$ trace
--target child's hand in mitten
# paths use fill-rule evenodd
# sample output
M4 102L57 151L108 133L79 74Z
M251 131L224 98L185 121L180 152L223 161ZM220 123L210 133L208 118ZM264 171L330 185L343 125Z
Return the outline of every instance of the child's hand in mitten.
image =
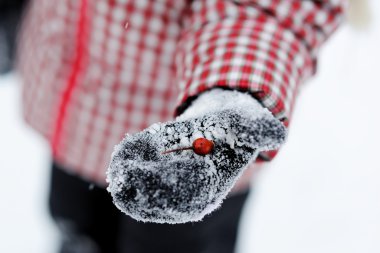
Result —
M109 190L117 207L125 213L138 220L162 223L181 223L201 220L204 216L217 208L230 190L248 164L255 159L260 151L276 149L284 142L286 134L285 126L249 95L235 91L227 91L215 89L199 96L186 112L172 122L158 123L134 135L127 135L115 149L108 171ZM199 138L208 139L203 141L193 142ZM199 144L206 144L199 149Z

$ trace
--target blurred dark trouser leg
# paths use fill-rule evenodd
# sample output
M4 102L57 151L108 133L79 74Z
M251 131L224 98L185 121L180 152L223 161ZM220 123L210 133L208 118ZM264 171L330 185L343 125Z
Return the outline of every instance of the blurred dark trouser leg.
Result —
M239 221L242 209L249 193L247 192L230 197L225 200L221 208L205 218L202 222L179 224L175 225L147 223L137 222L128 216L124 216L121 220L121 227L119 244L121 253L210 253L233 253L236 240Z
M50 194L49 204L51 213L63 237L60 253L109 253L116 252L115 248L118 229L118 221L121 214L112 203L112 199L105 189L100 188L96 186L92 188L90 183L85 181L62 170L58 164L53 163L52 168L52 172Z
M0 0L0 74L9 72L12 68L15 54L17 33L24 7L28 1L24 0Z

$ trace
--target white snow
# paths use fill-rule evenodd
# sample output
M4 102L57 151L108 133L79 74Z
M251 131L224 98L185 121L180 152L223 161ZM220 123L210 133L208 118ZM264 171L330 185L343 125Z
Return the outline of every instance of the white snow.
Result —
M177 120L186 120L188 119L202 116L211 112L218 111L229 108L238 108L242 110L247 110L256 112L250 116L253 121L255 116L258 118L264 114L269 112L267 109L262 107L252 96L247 93L242 93L242 92L226 90L218 89L212 89L214 90L207 91L203 93L189 106L184 113L177 118Z
M0 176L1 180L0 187L0 252L10 252L14 253L29 252L35 252L44 253L54 252L57 244L57 232L52 224L51 224L47 209L47 195L50 159L47 144L22 121L20 101L20 90L16 78L12 75L0 76Z
M379 99L380 95L380 80L379 76L380 64L380 1L372 1L373 22L371 27L363 31L356 31L346 25L326 45L321 52L317 77L305 86L297 103L294 118L291 125L287 143L274 162L260 174L256 181L255 194L251 196L245 211L245 219L241 228L239 253L337 253L375 253L380 252L380 163L379 159L380 125Z
M242 228L239 253L315 253L334 253L338 252L351 253L380 253L380 163L378 159L378 143L380 139L380 116L378 103L380 91L379 75L380 49L380 1L371 1L375 24L367 31L356 32L347 27L340 30L326 45L322 51L317 78L307 84L298 101L287 144L273 163L261 173L256 183L255 194L251 196L247 204ZM21 121L18 88L13 77L0 77L0 169L2 181L0 185L0 252L22 253L27 252L53 252L57 242L56 232L49 222L46 209L46 195L49 158L46 144Z

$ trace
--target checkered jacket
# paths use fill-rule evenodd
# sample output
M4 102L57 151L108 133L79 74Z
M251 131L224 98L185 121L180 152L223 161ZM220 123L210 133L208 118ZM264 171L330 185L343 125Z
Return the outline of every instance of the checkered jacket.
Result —
M158 121L164 122L183 112L192 100L203 91L216 87L222 87L250 92L256 98L278 118L287 123L290 118L293 106L300 85L315 72L317 55L320 47L342 20L346 5L343 0L318 1L286 0L121 0L34 0L29 7L23 26L20 39L18 67L22 78L24 113L25 120L50 141L54 159L72 172L97 183L104 184L106 170L114 145L120 141L126 132L135 133ZM275 153L261 153L261 159L270 160Z

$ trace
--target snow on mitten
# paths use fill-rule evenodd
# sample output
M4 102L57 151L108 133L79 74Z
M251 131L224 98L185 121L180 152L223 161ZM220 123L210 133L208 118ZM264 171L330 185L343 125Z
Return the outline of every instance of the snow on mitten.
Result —
M261 151L277 149L284 142L286 135L286 130L282 123L273 116L267 109L262 107L251 95L239 92L214 89L201 94L185 112L174 121L163 123L157 123L134 135L128 135L115 147L107 173L108 189L112 196L115 204L121 211L137 220L160 223L182 223L201 220L204 216L219 207L226 196L249 163L254 160ZM194 141L200 137L212 141L205 153L200 155L195 153L192 147Z

